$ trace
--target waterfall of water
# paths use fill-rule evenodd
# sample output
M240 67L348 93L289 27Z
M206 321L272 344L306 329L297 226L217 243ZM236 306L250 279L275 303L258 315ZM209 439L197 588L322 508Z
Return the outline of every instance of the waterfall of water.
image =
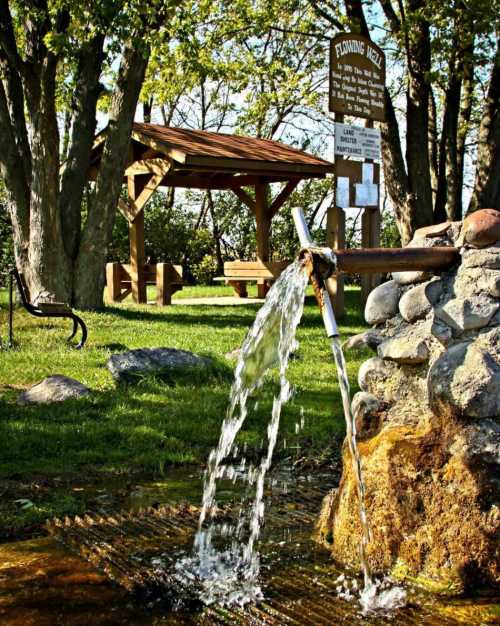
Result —
M195 540L195 552L193 557L179 562L177 568L180 576L188 572L198 580L201 586L201 597L206 603L219 602L225 604L242 604L262 598L258 580L260 568L259 556L256 547L264 514L264 488L266 475L271 465L273 453L277 438L282 405L290 398L291 390L286 375L290 354L296 346L295 334L302 315L308 276L301 261L296 261L285 270L269 291L265 304L261 307L243 345L235 371L235 379L231 389L229 406L217 447L210 453L205 477L203 498L198 530ZM217 550L214 544L214 538L218 531L217 525L207 519L215 515L217 479L234 473L229 458L237 436L247 416L247 402L250 394L261 385L268 370L275 365L279 367L280 391L274 399L271 419L267 431L267 449L258 467L247 467L246 478L254 490L254 499L248 515L242 508L238 526L230 532L225 528L225 535L231 535L232 543L229 549Z

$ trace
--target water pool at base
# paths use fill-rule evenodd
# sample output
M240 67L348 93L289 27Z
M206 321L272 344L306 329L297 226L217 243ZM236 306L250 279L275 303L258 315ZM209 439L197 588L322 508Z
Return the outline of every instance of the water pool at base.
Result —
M0 625L5 626L35 626L192 625L313 626L343 624L377 625L390 623L396 626L413 625L486 625L500 623L500 598L447 599L433 597L408 587L408 605L391 613L362 615L352 587L362 585L361 575L340 570L332 561L327 551L313 542L311 538L322 498L331 487L325 474L296 476L291 472L272 473L266 487L268 513L261 543L262 560L261 581L264 597L262 602L242 608L207 607L187 602L176 611L171 608L171 597L168 592L132 593L104 573L106 545L113 547L124 580L131 573L161 561L166 568L191 547L197 524L198 510L174 506L188 496L191 503L199 503L201 483L200 476L177 471L160 483L139 484L133 489L125 507L113 517L118 523L112 536L106 536L106 526L90 528L80 527L72 544L65 536L66 546L53 537L0 545ZM231 497L239 504L237 490L228 481L219 493L231 514ZM170 532L163 532L162 504L174 507L164 516ZM91 515L93 520L110 518L107 511ZM159 520L155 534L153 519ZM97 567L87 560L93 556Z

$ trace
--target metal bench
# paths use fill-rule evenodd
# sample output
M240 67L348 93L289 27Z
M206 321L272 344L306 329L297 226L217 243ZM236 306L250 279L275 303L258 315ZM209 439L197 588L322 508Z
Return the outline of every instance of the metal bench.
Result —
M82 334L80 342L74 348L81 349L84 345L87 339L87 329L85 324L81 318L77 316L67 304L56 302L48 302L33 304L30 301L29 291L25 281L24 276L15 269L12 269L9 273L9 332L8 347L13 347L13 319L14 303L13 294L14 280L16 281L18 290L22 304L29 313L37 317L49 317L70 318L73 322L73 330L67 341L73 339L77 333L79 326Z
M269 289L272 282L276 280L289 263L288 261L264 262L260 261L232 261L224 263L224 276L216 278L213 280L225 283L232 286L238 297L244 298L248 297L247 286L247 282L256 282L258 290L258 297L264 297Z

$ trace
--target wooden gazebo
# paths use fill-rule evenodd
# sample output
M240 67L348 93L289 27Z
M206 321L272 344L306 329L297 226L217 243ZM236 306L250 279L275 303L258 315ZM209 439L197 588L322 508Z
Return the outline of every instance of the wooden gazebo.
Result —
M270 258L269 238L272 218L286 201L301 179L324 178L326 174L332 173L334 164L276 141L203 131L175 128L152 124L134 123L125 175L129 199L120 201L119 208L129 222L130 248L130 266L113 265L113 270L108 273L108 294L111 300L120 300L132 291L135 302L146 303L146 281L153 276L157 275L158 294L157 303L168 304L176 283L181 281L176 267L163 264L156 266L145 266L144 238L144 206L158 187L174 187L232 191L254 213L256 220L257 260L266 264ZM95 178L104 143L104 134L96 137L89 175L90 180ZM274 198L270 198L269 183L282 183L282 189ZM253 194L248 191L248 187L255 189Z

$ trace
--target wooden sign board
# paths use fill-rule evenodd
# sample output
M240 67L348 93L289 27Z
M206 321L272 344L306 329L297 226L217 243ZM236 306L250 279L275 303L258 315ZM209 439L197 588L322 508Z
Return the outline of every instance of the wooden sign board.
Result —
M331 112L379 121L385 121L385 57L383 51L366 37L354 34L343 34L337 36L331 41L330 52L329 108Z

